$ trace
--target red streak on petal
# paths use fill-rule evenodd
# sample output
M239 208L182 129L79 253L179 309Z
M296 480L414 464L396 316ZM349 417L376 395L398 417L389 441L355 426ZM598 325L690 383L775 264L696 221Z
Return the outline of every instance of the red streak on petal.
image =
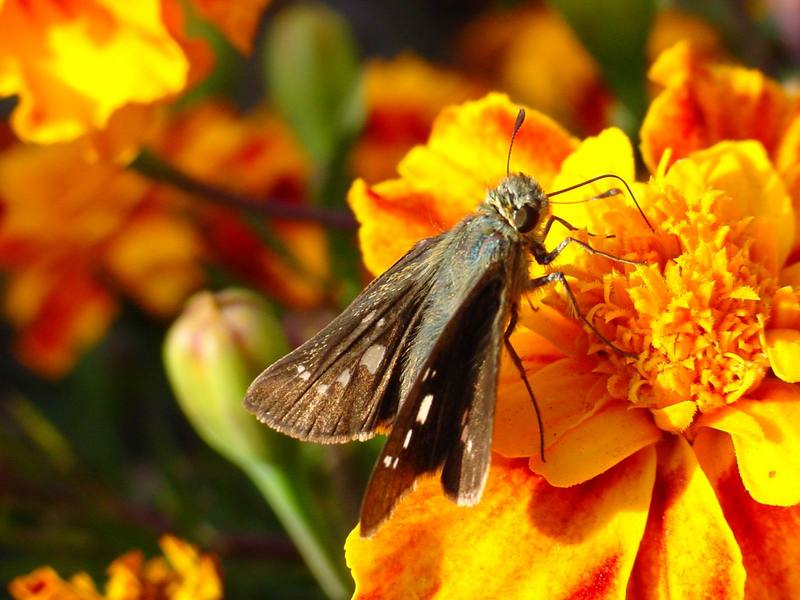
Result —
M585 579L585 583L581 583L572 593L565 597L570 600L589 600L606 598L611 590L619 573L619 561L620 555L616 554L608 557Z
M386 143L395 143L402 142L411 144L418 143L424 143L427 139L432 125L419 112L412 109L401 109L391 108L382 110L376 109L369 114L365 129L366 134L369 138Z

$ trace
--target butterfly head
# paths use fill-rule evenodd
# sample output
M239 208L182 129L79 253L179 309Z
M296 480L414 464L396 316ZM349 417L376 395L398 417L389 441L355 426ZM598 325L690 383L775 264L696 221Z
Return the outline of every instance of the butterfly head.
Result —
M544 226L549 214L549 204L547 196L539 184L531 177L521 173L509 175L496 187L488 193L485 203L505 220L512 227L520 234L536 237Z

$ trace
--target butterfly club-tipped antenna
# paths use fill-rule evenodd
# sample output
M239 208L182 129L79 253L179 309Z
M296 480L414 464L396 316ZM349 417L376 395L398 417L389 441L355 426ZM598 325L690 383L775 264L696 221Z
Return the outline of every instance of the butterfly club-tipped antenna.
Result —
M515 122L510 141L509 146L507 157L506 171L506 175L509 176L510 174L510 161L514 143L516 137L521 127L524 122L526 114L524 108L519 108L519 110Z

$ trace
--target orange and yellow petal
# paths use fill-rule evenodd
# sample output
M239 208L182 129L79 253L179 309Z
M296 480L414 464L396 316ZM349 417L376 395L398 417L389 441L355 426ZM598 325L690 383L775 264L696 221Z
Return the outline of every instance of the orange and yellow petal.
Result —
M237 50L244 54L249 54L252 49L253 39L262 13L268 5L270 0L240 0L233 2L222 0L192 0L192 4L203 17L215 24Z
M772 380L762 383L752 398L741 400L727 410L735 414L727 418L715 420L708 425L731 435L742 480L746 488L756 502L778 506L791 506L800 503L800 415L800 390L794 385Z
M640 132L643 158L651 171L655 170L665 152L671 150L671 160L676 160L721 141L754 139L760 141L770 154L776 150L789 123L799 109L796 101L776 82L767 78L760 71L708 63L686 42L681 42L661 54L650 70L650 78L665 89L652 101Z
M482 501L474 507L458 507L443 496L436 479L424 479L398 506L394 514L371 539L361 538L355 529L346 542L346 557L356 582L355 598L386 598L473 597L477 589L486 598L616 598L623 597L645 524L655 472L655 451L649 447L626 460L623 464L584 484L565 489L555 488L530 472L525 461L495 457ZM498 548L513 548L514 552L498 552Z
M116 300L90 273L79 265L57 265L33 264L9 277L5 291L4 312L19 333L14 345L15 352L23 364L49 377L60 377L72 367L80 354L98 341L106 330L117 311Z
M672 436L657 446L658 464L647 524L628 588L628 598L632 600L682 598L742 598L746 579L741 551L727 522L714 491L688 443L681 436Z
M179 92L186 84L189 65L180 47L170 35L162 20L161 3L157 0L125 4L104 0L30 3L19 0L6 0L0 9L0 28L4 33L0 41L0 95L18 94L19 102L12 115L12 123L17 134L23 139L45 144L74 139L89 131L105 127L114 111L130 103L152 103Z
M602 81L599 66L558 11L542 6L532 8L490 12L470 24L463 33L459 44L462 60L470 70L492 82L495 86L528 105L549 115L574 130L593 134L608 125L613 100Z
M152 210L132 218L105 248L104 265L110 274L125 292L150 313L157 316L167 317L175 314L190 294L200 286L204 278L200 265L204 253L203 242L194 227L186 220L162 210ZM153 240L158 240L158 252L153 251Z
M427 141L435 116L446 106L479 97L485 93L484 87L459 73L430 64L412 55L401 55L391 60L372 60L365 68L363 87L364 101L366 109L366 123L353 151L352 164L355 175L369 182L375 182L395 177L397 165L406 153L416 144L423 144Z
M76 574L67 581L63 580L56 571L49 567L41 567L26 575L18 577L10 582L8 590L14 600L102 600L104 596L97 591L90 577L84 573Z
M115 559L107 569L108 578L103 595L98 593L94 583L88 575L80 573L65 581L50 567L42 567L29 574L15 578L9 585L9 591L15 600L133 600L137 599L160 600L220 600L223 596L223 587L219 568L213 556L201 552L194 546L185 541L166 534L158 541L164 556L146 559L140 551L133 550Z
M695 440L694 450L703 469L714 488L728 525L732 530L742 554L746 574L745 597L754 600L766 600L774 598L794 598L800 590L800 571L796 568L800 557L800 545L794 542L800 534L800 505L785 507L762 504L755 500L743 484L737 467L733 444L728 434L710 429L703 429Z
M705 58L714 58L724 54L724 44L720 34L709 22L692 13L673 8L665 8L657 12L647 43L647 50L648 62L653 63L658 59L659 55L681 41L686 40L691 46L694 53Z

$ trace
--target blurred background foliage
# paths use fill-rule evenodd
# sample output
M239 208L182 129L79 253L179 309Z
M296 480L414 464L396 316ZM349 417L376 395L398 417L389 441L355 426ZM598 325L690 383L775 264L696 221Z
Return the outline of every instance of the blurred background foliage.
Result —
M290 347L314 333L364 286L353 221L345 205L346 190L355 175L374 181L393 176L395 163L410 146L423 141L439 108L497 89L552 115L581 137L616 123L635 136L648 100L647 69L657 52L686 36L705 52L742 62L790 82L797 74L800 33L790 25L791 3L714 0L706 3L631 0L511 2L393 0L376 3L334 0L323 3L275 1L260 15L251 53L243 53L206 20L192 18L186 32L211 44L215 67L169 105L165 125L120 168L146 188L146 209L121 211L109 259L87 267L92 282L111 290L85 336L60 332L92 299L55 277L52 293L66 295L34 318L19 317L32 311L18 281L39 264L9 259L22 242L5 228L22 205L36 206L26 195L17 203L10 175L22 173L14 136L2 129L0 180L0 252L6 318L0 324L0 575L3 582L45 564L66 576L84 569L100 582L110 561L133 547L155 555L159 535L170 531L219 557L228 598L307 598L348 595L351 585L340 547L357 519L359 500L380 442L331 447L301 444L265 430L222 421L237 408L248 379ZM170 387L161 354L166 333L189 294L201 289L220 290L233 285L257 290L259 295L197 296L184 317L203 337L212 323L231 347L184 364L179 350L166 350L174 388ZM57 250L61 233L93 217L91 202L64 208L43 190L40 236ZM154 238L130 234L132 219L143 211L158 221L154 251L175 261L137 270L138 251ZM38 345L24 345L36 325L60 345L55 359ZM243 348L224 336L235 330L264 346ZM242 362L229 365L220 389L213 377L231 355ZM97 202L115 205L104 182L96 188ZM243 302L252 314L223 314L230 303ZM17 105L13 96L0 103L5 121ZM211 388L235 403L192 405L213 402ZM182 394L183 412L172 388Z

